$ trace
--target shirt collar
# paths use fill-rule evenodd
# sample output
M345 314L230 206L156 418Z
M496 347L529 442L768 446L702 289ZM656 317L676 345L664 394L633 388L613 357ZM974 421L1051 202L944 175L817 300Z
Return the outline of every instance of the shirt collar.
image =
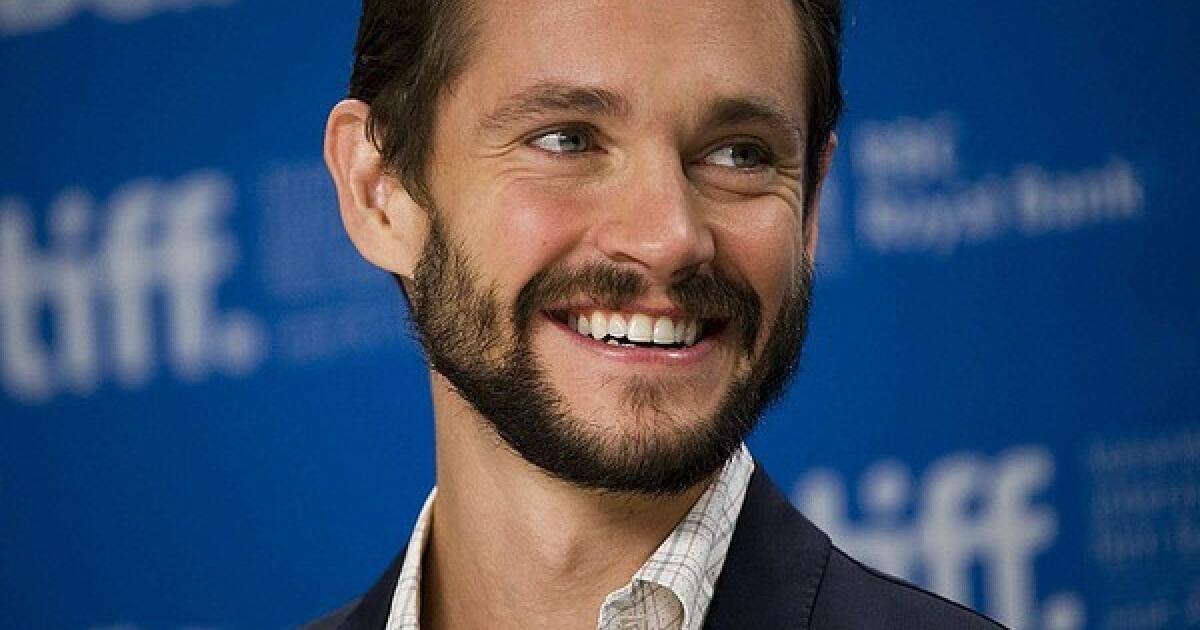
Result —
M406 550L401 572L394 591L390 611L386 625L386 630L417 630L419 626L419 603L421 568L422 557L425 549L432 512L432 507L437 491L436 485L430 492L422 507L412 533Z
M678 627L684 630L694 630L701 627L714 593L715 585L725 561L732 536L755 465L744 443L723 467L715 479L680 522L634 575L629 584L610 594L599 612L598 627L607 627L620 620L624 610L639 607L638 598L666 595L682 608L682 622ZM418 630L421 562L428 535L433 504L437 491L436 486L425 501L413 530L393 596L386 630Z
M714 481L696 502L688 513L635 574L630 584L652 584L664 587L678 599L683 611L682 629L691 630L701 627L715 590L715 586L725 560L754 466L751 456L744 444L725 465Z

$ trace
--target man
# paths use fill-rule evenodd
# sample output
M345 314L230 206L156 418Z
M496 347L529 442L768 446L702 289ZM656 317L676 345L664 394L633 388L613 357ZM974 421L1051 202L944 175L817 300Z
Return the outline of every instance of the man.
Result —
M832 131L841 107L838 77L841 7L836 0L572 1L365 0L349 100L337 104L329 119L325 147L346 229L363 257L399 278L431 368L438 478L405 550L365 596L313 625L335 628L996 628L971 612L855 564L789 505L741 444L793 371L805 329L817 231L819 188L836 141Z

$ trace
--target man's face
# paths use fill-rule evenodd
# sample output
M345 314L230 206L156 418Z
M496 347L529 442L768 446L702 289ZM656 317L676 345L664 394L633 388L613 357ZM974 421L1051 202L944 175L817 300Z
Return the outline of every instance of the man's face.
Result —
M580 485L617 491L676 492L714 471L733 451L789 374L804 334L816 218L803 212L803 75L790 3L785 0L668 3L521 1L480 4L468 66L439 104L430 174L433 228L414 278L414 317L434 365L518 453L544 470Z

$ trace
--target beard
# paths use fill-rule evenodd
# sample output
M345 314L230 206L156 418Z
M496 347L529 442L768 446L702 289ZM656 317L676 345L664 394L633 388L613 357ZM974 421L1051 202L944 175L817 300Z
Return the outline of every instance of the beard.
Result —
M812 263L806 258L794 269L776 318L759 352L754 351L761 320L761 302L753 289L718 274L691 276L668 289L670 299L691 316L719 320L736 335L745 363L709 417L682 419L669 407L669 389L659 380L630 377L624 384L623 395L613 399L629 414L654 414L663 421L634 423L630 431L573 414L538 362L530 342L533 318L557 301L585 295L613 311L646 292L648 280L634 271L600 263L571 269L556 266L543 269L525 284L511 308L503 309L494 287L484 286L463 246L449 239L436 208L430 208L430 234L414 272L410 318L429 363L485 420L493 432L516 454L553 477L589 490L650 495L677 495L712 475L732 456L786 386L798 365L811 302Z

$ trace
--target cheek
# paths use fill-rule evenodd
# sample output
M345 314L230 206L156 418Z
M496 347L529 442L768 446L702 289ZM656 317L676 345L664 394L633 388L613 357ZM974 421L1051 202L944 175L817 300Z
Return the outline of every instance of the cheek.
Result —
M754 208L755 204L748 204L735 216L726 216L714 226L720 262L753 288L763 302L764 318L770 319L780 303L802 259L803 234L798 215L789 208L778 208L773 203Z
M476 222L469 229L476 239L477 251L484 253L481 258L504 275L516 275L526 280L535 273L567 255L574 247L585 230L590 204L576 195L547 190L542 187L516 181L481 195L475 212Z

